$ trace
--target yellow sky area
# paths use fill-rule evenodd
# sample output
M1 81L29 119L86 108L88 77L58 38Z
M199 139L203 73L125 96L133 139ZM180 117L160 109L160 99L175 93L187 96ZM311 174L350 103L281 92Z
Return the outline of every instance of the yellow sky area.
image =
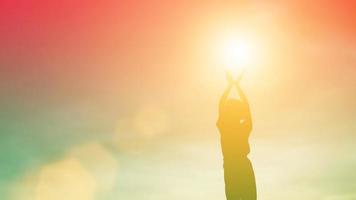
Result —
M171 129L172 117L166 108L162 105L155 103L143 103L134 110L131 115L124 117L120 117L117 122L114 131L112 140L116 147L120 150L125 152L138 153L143 151L145 144L151 140L157 140L165 134L170 134L172 133Z
M37 186L35 190L35 200L46 200L50 199L57 200L64 198L70 200L93 200L95 195L96 187L96 183L94 179L91 175L81 164L78 160L72 159L65 159L67 160L60 161L56 163L50 164L42 169L39 176Z

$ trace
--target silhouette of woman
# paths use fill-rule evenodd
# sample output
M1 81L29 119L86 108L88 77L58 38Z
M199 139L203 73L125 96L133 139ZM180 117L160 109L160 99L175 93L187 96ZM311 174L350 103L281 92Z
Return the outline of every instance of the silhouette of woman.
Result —
M233 80L231 74L227 73L228 85L223 94L220 100L219 107L219 117L217 122L217 126L220 132L221 138L221 144L224 161L224 168L225 190L227 200L257 200L255 177L251 162L247 156L249 154L250 150L248 141L252 126L251 116L248 102L246 97L240 88L239 83L242 78L243 72L239 75L236 81ZM240 97L240 100L236 99L228 99L229 93L234 86L235 86Z

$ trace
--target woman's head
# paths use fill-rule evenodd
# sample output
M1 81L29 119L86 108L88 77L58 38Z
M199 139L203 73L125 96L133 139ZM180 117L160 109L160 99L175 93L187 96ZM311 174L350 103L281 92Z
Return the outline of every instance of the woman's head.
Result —
M246 115L244 113L246 109L245 110L246 105L240 100L236 99L228 99L225 104L224 108L224 112L222 113L226 116L225 117L231 118L238 119L244 118L242 117Z

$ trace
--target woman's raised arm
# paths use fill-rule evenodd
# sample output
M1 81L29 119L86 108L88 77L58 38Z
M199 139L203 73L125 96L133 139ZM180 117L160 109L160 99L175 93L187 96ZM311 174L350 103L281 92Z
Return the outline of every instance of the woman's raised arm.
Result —
M226 72L226 76L228 83L228 85L224 91L223 94L220 99L219 106L219 113L221 114L225 105L226 101L233 86L234 81L232 75L228 72Z

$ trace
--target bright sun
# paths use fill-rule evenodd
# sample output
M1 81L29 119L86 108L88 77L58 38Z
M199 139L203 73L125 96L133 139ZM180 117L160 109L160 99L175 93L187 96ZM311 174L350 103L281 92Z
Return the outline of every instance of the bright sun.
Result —
M256 49L256 44L250 38L246 37L230 37L226 38L220 43L221 45L219 49L220 58L222 61L224 67L229 71L236 73L245 69L251 66L256 58L257 48Z

